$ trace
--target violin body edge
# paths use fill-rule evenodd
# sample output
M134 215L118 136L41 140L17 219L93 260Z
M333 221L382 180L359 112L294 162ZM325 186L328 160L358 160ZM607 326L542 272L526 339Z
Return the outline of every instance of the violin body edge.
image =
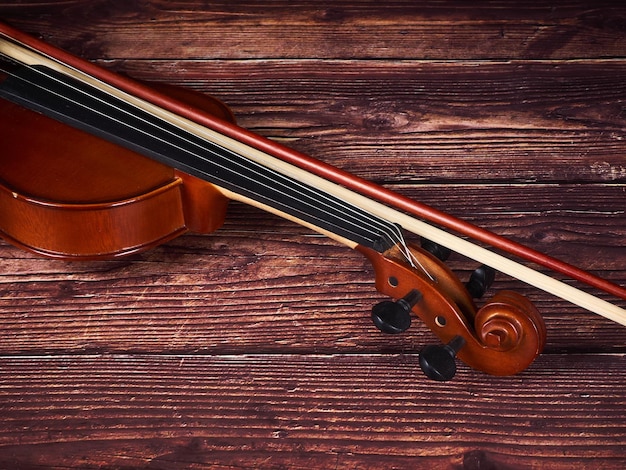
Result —
M0 157L0 236L13 245L45 257L64 260L89 260L118 258L143 252L188 232L209 233L218 229L224 222L228 200L213 184L168 167L144 156L0 98L0 139L2 146ZM234 119L230 110L218 100L195 92L167 85L155 84L157 88L226 119Z

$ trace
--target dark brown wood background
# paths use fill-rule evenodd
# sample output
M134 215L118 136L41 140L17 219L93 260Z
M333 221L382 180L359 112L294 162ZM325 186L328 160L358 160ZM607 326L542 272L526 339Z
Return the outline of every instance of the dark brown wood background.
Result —
M225 228L210 236L186 235L152 251L120 261L76 263L44 260L0 242L0 468L467 468L624 468L626 461L626 329L502 275L492 290L514 288L533 299L545 318L549 336L545 353L526 371L516 377L494 378L460 365L455 381L441 384L423 378L416 353L435 338L418 323L400 338L381 335L372 326L368 311L381 297L374 291L372 269L360 255L286 221L239 204L232 204ZM132 1L0 2L0 19L101 65L140 79L168 82L215 95L230 104L240 124L318 158L626 285L626 9L621 2L389 2ZM465 278L476 264L453 256L450 265Z

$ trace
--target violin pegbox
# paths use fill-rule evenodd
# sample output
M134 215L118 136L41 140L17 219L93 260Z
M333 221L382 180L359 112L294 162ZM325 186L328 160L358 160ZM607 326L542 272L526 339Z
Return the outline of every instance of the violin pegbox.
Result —
M420 352L420 366L427 376L436 380L450 380L456 372L456 356L471 367L493 375L513 375L527 368L541 352L545 344L546 330L542 317L532 303L522 295L511 291L499 292L478 310L473 298L480 298L488 289L495 277L495 271L483 265L473 272L468 282L464 283L444 264L440 257L446 258L450 254L431 243L423 243L423 248L412 245L404 247L397 246L383 253L361 247L357 248L372 262L375 270L377 290L394 299L381 302L372 308L372 321L384 333L398 334L407 330L411 324L411 315L419 317L442 341L442 345L427 346Z

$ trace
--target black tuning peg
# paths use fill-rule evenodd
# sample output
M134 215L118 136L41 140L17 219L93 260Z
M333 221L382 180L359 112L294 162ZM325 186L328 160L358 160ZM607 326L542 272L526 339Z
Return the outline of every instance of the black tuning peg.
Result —
M411 326L411 318L410 313L413 306L421 299L422 295L419 291L414 289L405 296L397 301L384 301L377 304L372 308L372 319L377 328L384 333L397 334L405 331Z
M451 249L421 237L420 244L423 249L431 254L441 261L446 261L449 257L451 253Z
M425 347L420 353L419 359L421 368L427 377L439 381L447 381L452 379L456 373L456 363L455 358L457 353L465 344L465 340L460 336L455 336L447 345L430 345Z
M478 299L482 297L495 280L495 270L487 265L482 265L472 273L469 280L465 285L468 291L473 298Z

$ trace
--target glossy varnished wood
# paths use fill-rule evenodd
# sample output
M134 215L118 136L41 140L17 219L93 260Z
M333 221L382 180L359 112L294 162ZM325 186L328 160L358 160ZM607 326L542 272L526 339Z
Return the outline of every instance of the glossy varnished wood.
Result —
M191 230L200 233L211 233L223 224L227 199L211 184L180 172L137 153L3 99L0 103L2 153L0 157L0 231L2 238L22 248L53 258L80 260L114 258L146 250ZM166 85L154 85L158 88L179 96L183 103L191 103L223 119L233 118L231 112L220 102L206 95Z
M293 224L240 204L232 204L224 227L212 235L187 235L146 253L122 260L78 263L44 260L2 243L0 289L0 467L141 468L623 468L626 463L626 397L624 365L626 329L500 275L490 295L503 288L513 288L533 299L546 320L548 340L544 354L523 374L508 378L492 378L461 365L456 380L442 385L425 380L418 369L416 352L435 338L417 321L407 334L390 338L373 330L368 311L381 297L374 291L374 271L362 256ZM107 67L146 81L163 81L216 95L232 107L240 124L356 174L626 285L624 240L626 235L625 33L626 10L613 2L562 2L549 6L497 3L385 2L272 3L236 2L73 2L0 5L0 18ZM454 255L448 264L466 279L474 265Z

